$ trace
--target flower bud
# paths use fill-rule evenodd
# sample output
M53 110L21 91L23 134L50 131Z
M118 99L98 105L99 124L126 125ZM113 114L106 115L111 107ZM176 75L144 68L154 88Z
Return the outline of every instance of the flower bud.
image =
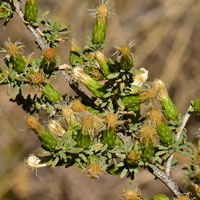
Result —
M159 96L161 100L160 101L162 105L163 110L166 118L169 120L177 120L178 116L178 113L176 107L169 96L165 85L161 80L155 80L153 83L154 88L159 92Z
M125 70L128 71L133 67L134 63L133 54L132 56L131 47L133 46L129 45L126 45L124 44L120 46L118 50L119 53L120 67Z
M155 153L155 149L153 145L152 144L148 145L144 143L142 145L142 149L141 147L142 151L141 157L143 161L144 162L151 162Z
M81 51L78 46L76 40L73 38L71 42L71 43L70 60L69 58L70 62L70 63L73 67L74 66L78 63L78 64L82 64L83 60L81 57Z
M113 149L116 143L116 139L117 135L116 134L116 130L109 130L111 131L106 130L104 131L103 132L102 137L102 141L105 146L107 144L108 145L108 149Z
M96 12L96 21L95 26L93 32L92 42L95 44L103 44L105 40L106 34L107 21L108 15L108 7L105 2L105 4L101 4L97 7Z
M95 53L95 57L98 63L99 63L100 69L104 76L106 77L110 74L111 74L108 61L106 57L104 56L102 52L98 51Z
M160 138L160 140L162 143L170 145L174 143L175 139L175 137L173 133L167 125L163 123L164 124L162 124L157 127L157 131Z
M55 48L49 48L45 50L44 53L44 57L47 62L55 62L56 58L56 52Z
M97 97L101 98L103 97L105 92L104 91L104 86L97 81L91 77L86 73L79 67L75 67L73 71L73 73L74 77L82 83Z
M44 96L45 96L48 101L54 104L58 103L62 98L62 97L53 87L48 84L46 84L43 88L42 92Z
M76 141L77 142L77 146L83 148L84 149L88 149L90 147L92 140L91 136L89 134L81 133L83 132L79 133L79 134Z
M11 58L11 62L13 66L13 67L15 70L16 71L19 73L21 73L25 70L26 66L26 62L24 58L21 54L17 54L15 57Z
M38 8L37 1L35 0L26 0L25 7L24 16L25 20L31 23L35 23L37 22L38 12Z
M34 131L40 140L41 142L42 147L46 150L49 151L53 151L57 145L57 140L54 135L49 132L42 127L42 126L36 118L37 117L32 116L28 116L26 120L27 126Z

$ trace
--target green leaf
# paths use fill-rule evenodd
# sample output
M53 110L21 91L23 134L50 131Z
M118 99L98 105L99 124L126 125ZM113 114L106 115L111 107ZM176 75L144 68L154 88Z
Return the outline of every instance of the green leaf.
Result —
M113 74L109 74L107 77L107 79L114 79L118 77L120 73L111 73Z
M124 178L127 174L128 170L125 168L124 168L120 175L120 179Z

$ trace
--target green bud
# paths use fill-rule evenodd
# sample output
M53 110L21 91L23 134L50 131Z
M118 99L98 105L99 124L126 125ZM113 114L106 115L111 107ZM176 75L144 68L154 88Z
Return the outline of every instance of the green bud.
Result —
M51 133L46 130L42 131L44 132L39 133L39 135L38 136L41 142L42 146L45 150L50 150L50 151L54 150L57 145L57 140L55 136Z
M81 51L78 46L75 39L73 37L71 44L70 59L69 58L70 62L70 63L73 67L74 66L78 63L79 64L83 63L83 59L81 57Z
M60 94L51 86L48 84L46 84L43 88L42 92L45 97L46 97L48 101L54 104L58 103L62 98Z
M154 195L152 199L153 200L169 200L169 199L166 195L162 194L156 194L158 195Z
M0 7L0 19L4 19L8 17L9 15L8 10L7 12L6 8L2 7Z
M170 129L166 124L163 123L157 127L157 131L160 138L160 141L165 144L169 144L167 145L173 144L174 140L174 135L172 131Z
M110 73L111 75L109 64L107 59L103 54L102 52L98 51L95 53L95 56L97 60L97 61L99 64L101 71L106 78Z
M92 139L90 135L88 134L80 133L77 138L76 143L77 141L77 146L85 149L88 149L92 141Z
M142 144L142 152L141 157L144 162L151 162L153 157L155 153L155 149L153 145L154 144L145 145L147 144Z
M106 4L102 4L100 5L99 5L96 11L96 21L95 26L93 32L92 42L95 44L103 44L105 40L106 34L107 21L108 13L108 8Z
M38 12L38 8L37 1L35 0L26 0L25 7L24 17L26 21L33 23L36 23L37 22Z
M160 101L162 105L162 108L166 118L169 120L173 120L173 121L178 119L178 113L176 107L169 96L165 85L161 80L155 80L153 83L154 88L159 92L159 94L161 101Z
M200 98L195 100L192 102L192 104L194 111L200 114Z
M102 98L104 95L105 94L104 85L103 85L91 77L86 73L79 67L75 67L77 68L74 68L73 74L77 80L78 80L84 84L96 97Z
M110 130L106 130L104 131L103 132L102 137L102 141L104 145L106 144L108 145L108 149L113 149L116 143L116 135L117 137L116 132L116 130L112 130L108 131Z
M131 52L132 43L131 45L131 43L127 45L124 45L124 44L120 46L118 50L119 54L120 62L120 67L125 70L127 71L131 69L134 65L134 61L133 56Z
M168 120L177 120L178 116L178 113L176 107L170 98L169 96L168 99L165 99L161 100L162 108L164 112L165 116Z
M40 140L43 148L46 150L50 150L51 151L55 150L56 146L57 146L57 142L58 142L55 136L43 128L43 127L36 118L37 117L32 116L28 116L26 120L27 126L34 131Z
M137 112L139 109L140 111L140 105L142 102L142 97L141 99L140 95L128 95L130 96L126 96L122 97L122 101L124 105L127 110Z
M26 64L26 62L23 56L19 53L19 55L18 53L15 57L11 57L11 62L13 66L13 67L15 70L16 71L19 73L21 73L25 70Z

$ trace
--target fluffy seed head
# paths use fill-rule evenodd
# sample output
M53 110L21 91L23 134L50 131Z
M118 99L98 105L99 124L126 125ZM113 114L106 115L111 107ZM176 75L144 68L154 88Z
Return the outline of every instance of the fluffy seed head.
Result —
M154 88L150 88L146 90L144 90L141 94L141 96L143 100L144 101L148 100L152 100L156 98L157 96L157 92Z
M162 113L158 110L154 109L152 109L149 113L148 117L150 121L154 122L156 125L157 126L161 125L163 122L163 117Z
M144 68L139 69L145 72L144 73L136 75L134 78L134 83L133 81L132 85L136 85L136 86L140 87L145 83L148 78L148 70L147 70Z
M27 116L26 120L27 126L31 129L36 133L38 134L44 130L42 126L39 122L36 117L29 115L31 116Z
M141 136L144 143L146 143L146 145L151 145L149 144L157 145L158 143L158 136L156 131L154 127L148 124L145 124L141 127L140 132Z
M57 121L55 120L51 120L48 125L48 127L49 131L53 133L54 135L58 135L59 137L63 137L63 136L65 133L65 131L61 124Z
M74 112L86 112L87 110L86 106L82 104L80 100L76 99L77 100L74 100L72 105L71 108Z
M125 190L124 195L124 200L139 200L141 195L139 190L137 189L132 190L128 189L129 190Z
M56 58L56 50L53 48L48 48L50 49L46 49L44 52L44 56L46 60L46 61L50 62L54 62Z
M81 120L81 124L83 128L85 133L91 133L91 132L94 127L94 120L92 116L90 115L86 115L82 117Z
M107 113L106 114L106 123L107 123L109 128L114 129L116 129L117 126L119 122L118 123L118 118L116 114L111 112Z

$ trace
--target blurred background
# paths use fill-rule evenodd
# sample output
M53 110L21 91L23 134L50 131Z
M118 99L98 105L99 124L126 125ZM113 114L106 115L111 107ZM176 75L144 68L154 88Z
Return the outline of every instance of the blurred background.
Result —
M200 96L200 0L170 0L166 1L160 0L113 0L113 5L111 11L116 14L109 21L107 35L105 52L106 56L111 56L115 51L114 47L124 42L135 41L134 54L137 59L136 68L144 67L149 70L149 81L158 78L164 80L169 90L170 95L176 104L179 111L184 114L190 104L190 100ZM6 87L0 86L0 185L0 199L11 200L35 199L40 200L106 200L104 199L114 200L119 199L125 189L129 189L135 186L140 188L144 197L150 198L157 193L162 193L173 196L171 192L158 180L155 181L152 175L143 170L136 178L130 187L128 178L121 180L117 177L106 175L102 177L97 181L88 178L87 174L81 173L75 166L68 169L61 167L51 169L47 168L38 170L38 172L33 172L25 167L24 160L30 153L39 152L39 143L34 134L27 129L25 123L26 113L14 103L9 102L9 98L6 94ZM94 21L89 14L88 9L95 7L97 0L52 0L38 1L40 14L47 10L51 11L49 18L60 21L66 24L70 24L71 34L68 39L75 37L81 46L85 45L86 37L91 35L93 28ZM3 24L0 20L0 47L3 47L3 42L10 37L13 42L20 39L24 43L26 47L24 51L25 56L35 51L34 58L42 54L35 46L33 39L16 15L8 25L5 30L1 29ZM186 181L183 177L183 173L180 169L188 159L178 156L181 163L173 173L175 179L183 190ZM191 142L200 124L200 117L192 116L189 121L187 127L190 129L188 134ZM68 58L70 46L69 42L61 44L57 51L62 59L62 63L68 62ZM51 83L62 93L70 93L69 89L60 77L51 80Z

